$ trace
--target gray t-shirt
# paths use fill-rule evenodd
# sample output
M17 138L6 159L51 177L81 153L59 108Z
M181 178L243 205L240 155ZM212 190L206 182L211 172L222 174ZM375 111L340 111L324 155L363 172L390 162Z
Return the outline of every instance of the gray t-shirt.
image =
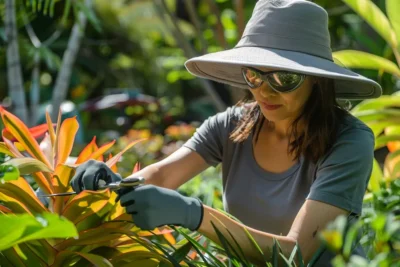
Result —
M298 163L281 173L273 173L267 171L257 164L253 152L252 135L242 143L234 143L229 139L229 135L234 129L243 111L241 107L232 107L207 119L196 131L192 138L184 146L196 151L208 164L215 166L222 162L223 201L225 210L240 220L246 225L259 230L278 235L287 235L298 212L307 198L336 206L357 215L361 215L362 202L372 169L374 146L374 137L372 131L366 125L356 118L350 115L345 118L339 131L337 140L329 152L316 163L301 157ZM324 266L332 256L325 252L316 266ZM362 248L358 247L354 253L363 255Z

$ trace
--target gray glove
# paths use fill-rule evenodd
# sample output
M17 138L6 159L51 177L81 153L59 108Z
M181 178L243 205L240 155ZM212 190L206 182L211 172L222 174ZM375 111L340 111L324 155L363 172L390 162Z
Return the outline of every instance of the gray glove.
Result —
M132 215L133 220L136 225L143 230L150 230L165 225L173 225L182 226L191 230L197 230L201 225L203 217L203 206L200 200L196 198L184 196L173 190L148 184L147 185L139 186L132 189L130 191L120 192L120 204L126 208L126 212Z
M113 182L122 181L121 175L112 171L104 162L94 160L90 160L77 167L75 174L72 178L70 184L74 191L79 193L84 190L97 190L98 186L99 179L104 180L107 184Z

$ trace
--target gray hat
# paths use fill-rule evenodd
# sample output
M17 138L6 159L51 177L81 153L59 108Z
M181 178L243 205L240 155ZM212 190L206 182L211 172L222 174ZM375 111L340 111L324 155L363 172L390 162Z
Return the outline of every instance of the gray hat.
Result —
M265 67L284 70L316 76L334 79L337 99L366 99L379 97L382 93L380 85L376 82L340 66L333 62L328 25L328 14L323 8L311 2L303 0L259 0L254 8L252 16L247 24L241 39L234 48L193 58L184 63L190 73L197 76L220 82L241 88L248 88L241 73L241 66Z

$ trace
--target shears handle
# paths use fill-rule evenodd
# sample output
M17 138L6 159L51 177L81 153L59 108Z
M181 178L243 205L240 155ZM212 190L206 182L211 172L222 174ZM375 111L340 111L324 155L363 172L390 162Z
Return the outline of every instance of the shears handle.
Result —
M144 184L145 180L144 177L130 177L114 183L104 183L104 180L99 180L98 186L98 190L106 189L108 188L111 190L118 190L122 188L130 187L134 187Z

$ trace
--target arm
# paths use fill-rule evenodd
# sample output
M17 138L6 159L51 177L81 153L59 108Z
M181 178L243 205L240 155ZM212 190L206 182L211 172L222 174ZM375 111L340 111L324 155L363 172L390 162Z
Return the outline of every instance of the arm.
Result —
M265 260L270 261L272 255L273 239L278 241L282 249L283 254L288 258L297 242L299 246L306 265L310 261L313 255L321 244L317 234L320 230L324 229L329 222L334 220L338 216L349 212L328 204L312 200L306 200L296 217L294 222L287 236L280 236L260 231L246 226L228 217L224 214L210 207L204 206L204 217L201 225L198 231L220 245L219 239L212 226L211 221L218 228L233 246L234 242L230 237L226 229L228 229L240 246L248 259L257 264L265 264ZM265 255L265 259L261 255L248 237L243 228L245 228L253 237Z
M130 176L143 176L146 180L146 184L151 184L171 189L177 189L181 185L190 179L209 167L209 166L199 154L185 147L181 147L171 155L160 161L146 167Z

